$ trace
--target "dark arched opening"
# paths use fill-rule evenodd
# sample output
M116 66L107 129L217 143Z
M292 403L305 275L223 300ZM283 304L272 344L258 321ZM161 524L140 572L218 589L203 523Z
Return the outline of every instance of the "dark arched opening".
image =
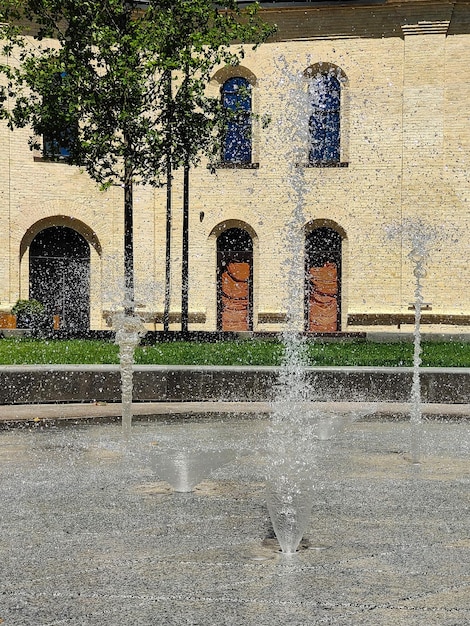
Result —
M335 332L341 330L341 276L342 236L335 230L328 227L321 227L313 230L306 236L305 261L305 324L307 332Z
M224 331L247 331L252 330L253 304L252 276L253 264L253 240L247 231L237 228L230 228L219 235L217 242L217 329Z
M74 332L89 330L90 320L90 248L85 238L75 230L64 226L53 226L40 231L31 242L29 260L29 290L30 298L38 300L45 306L46 312L54 327Z

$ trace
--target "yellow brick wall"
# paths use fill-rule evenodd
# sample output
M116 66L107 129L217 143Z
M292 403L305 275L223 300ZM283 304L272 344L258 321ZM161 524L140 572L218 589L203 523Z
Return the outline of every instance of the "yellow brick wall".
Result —
M361 330L369 327L347 326L347 314L406 314L414 292L413 278L406 245L386 238L386 227L407 218L419 218L439 231L424 283L424 297L436 314L470 315L468 247L470 219L470 3L410 1L370 6L344 6L267 10L264 15L280 27L274 40L253 51L248 48L243 64L246 72L256 77L253 100L255 112L272 116L267 130L255 122L253 150L258 169L219 169L213 175L202 165L191 172L189 311L204 315L206 322L189 325L194 329L214 330L216 326L216 236L225 226L244 225L254 236L254 330L280 330L280 323L258 323L258 314L282 314L287 310L290 281L288 266L292 262L302 283L304 228L313 223L337 226L344 235L342 271L342 330ZM49 218L50 223L83 224L95 235L100 247L92 247L92 327L105 327L102 312L119 307L122 270L122 190L116 187L102 193L81 171L63 164L37 161L27 147L28 131L11 132L2 124L0 131L0 308L6 310L28 292L27 245L21 258L26 234ZM294 109L290 106L291 79L318 62L339 67L345 77L342 94L342 159L348 167L320 168L294 168ZM136 299L141 311L151 316L163 312L166 189L138 188L135 194L135 243ZM181 311L181 262L182 174L176 172L173 188L171 311ZM293 172L304 185L302 224L297 223L291 235L285 234L293 216L295 202L289 179ZM220 85L215 79L207 89L216 95ZM289 247L286 240L291 236L298 246Z

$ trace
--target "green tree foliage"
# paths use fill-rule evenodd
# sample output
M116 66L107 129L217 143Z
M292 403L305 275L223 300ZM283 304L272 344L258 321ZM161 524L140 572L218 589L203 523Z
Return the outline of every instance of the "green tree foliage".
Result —
M168 0L141 2L134 0L0 0L0 16L4 58L0 71L7 79L0 93L3 105L0 113L12 128L31 127L30 147L41 150L42 136L48 139L49 156L55 156L61 146L69 164L80 166L103 187L119 184L124 186L125 256L126 286L133 304L132 228L132 189L134 184L144 183L158 186L165 184L169 153L174 168L187 163L196 164L204 153L215 158L223 129L223 111L218 99L207 97L205 88L215 68L221 65L237 65L243 57L243 41L255 46L268 37L273 30L259 20L256 3L240 12L236 0L227 0L222 8L207 0Z
M133 0L7 0L0 3L0 18L5 25L2 33L7 42L4 50L9 58L0 68L8 79L8 87L3 89L3 97L15 97L12 109L2 109L12 127L33 127L31 146L39 149L38 138L45 135L66 146L70 163L84 167L93 179L104 185L124 182L126 163L134 181L159 185L165 182L165 157L169 148L168 121L172 127L172 151L174 164L178 166L190 154L191 162L196 162L208 148L216 149L214 133L219 128L222 111L218 99L205 96L205 87L215 67L225 64L237 65L243 57L243 44L231 47L234 41L251 41L255 45L267 37L272 30L259 21L255 4L241 14L236 2L230 0L221 11L209 0L167 0L144 3ZM172 99L168 100L167 81L169 71L174 85ZM33 40L22 37L27 30L34 36Z

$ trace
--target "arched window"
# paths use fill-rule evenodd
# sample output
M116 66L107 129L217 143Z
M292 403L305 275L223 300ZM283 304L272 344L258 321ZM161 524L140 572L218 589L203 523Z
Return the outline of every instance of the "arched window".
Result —
M251 90L251 85L248 80L242 77L232 77L225 81L221 88L222 96L222 104L227 115L222 158L225 163L250 163L252 159L252 149L251 116L252 105Z
M310 77L309 90L311 98L312 111L309 122L311 142L309 160L313 164L326 165L340 162L340 117L341 95L341 85L336 75L331 70L327 72L320 72Z

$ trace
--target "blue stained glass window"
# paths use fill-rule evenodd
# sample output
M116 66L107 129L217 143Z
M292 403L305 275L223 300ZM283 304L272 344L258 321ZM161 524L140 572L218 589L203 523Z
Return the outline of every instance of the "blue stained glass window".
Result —
M309 158L310 162L322 164L336 163L340 161L340 104L341 88L339 80L331 73L313 75L310 84L310 90L312 109L309 126L310 130L311 144Z
M234 77L227 80L222 87L222 103L227 113L227 118L223 149L223 161L230 163L247 163L251 162L252 156L251 133L251 85L245 78L239 77Z

